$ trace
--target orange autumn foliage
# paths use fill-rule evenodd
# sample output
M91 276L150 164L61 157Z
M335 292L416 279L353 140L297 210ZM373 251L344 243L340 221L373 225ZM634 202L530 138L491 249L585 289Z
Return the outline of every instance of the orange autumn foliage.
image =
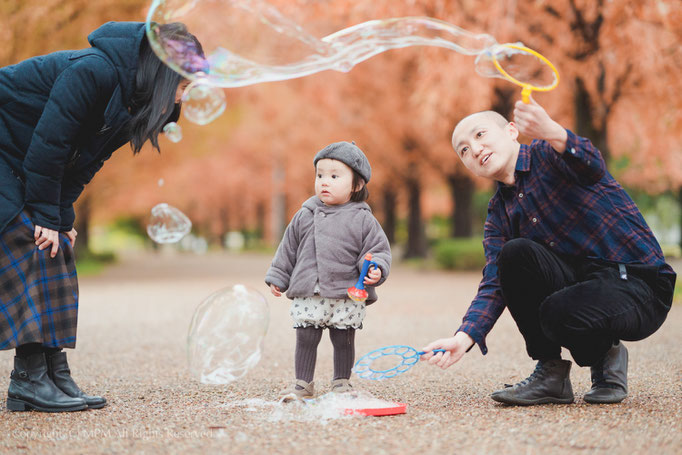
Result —
M268 224L272 224L273 193L286 198L287 219L313 191L312 159L316 151L335 140L355 140L366 152L373 166L370 204L379 212L381 193L388 188L402 194L409 179L422 186L423 216L448 212L444 189L447 176L468 176L450 148L450 133L456 121L470 112L486 109L501 101L512 102L521 97L518 89L505 81L480 77L474 72L473 57L438 48L413 47L388 51L360 64L347 73L326 71L300 79L225 90L229 108L216 122L200 127L182 119L184 139L177 145L161 138L162 154L147 148L135 159L127 146L118 151L86 190L96 219L106 222L122 215L146 216L153 204L164 201L186 212L201 232L216 238L228 230L255 227L264 210ZM303 1L271 0L316 37L371 19L416 15L434 16L476 33L490 33L500 42L520 41L546 55L560 70L562 81L555 91L534 96L559 122L571 129L589 128L604 136L614 171L626 184L655 192L682 187L682 54L682 2L670 0L631 3L581 0L537 0L526 2L421 0L360 2L347 0ZM0 50L0 64L6 65L34 55L87 45L86 35L107 20L144 20L150 1L18 0L0 5L0 34L9 45ZM576 98L580 92L590 104L587 111L578 110Z

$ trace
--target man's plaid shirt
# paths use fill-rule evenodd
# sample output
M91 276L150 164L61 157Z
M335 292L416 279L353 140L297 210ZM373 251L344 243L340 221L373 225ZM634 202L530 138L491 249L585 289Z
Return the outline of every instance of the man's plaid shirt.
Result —
M545 246L559 254L588 259L600 259L616 263L658 265L663 273L675 274L671 267L666 264L660 246L635 204L621 186L608 172L600 152L588 139L580 137L567 130L568 134L565 153L559 154L545 141L533 141L530 146L521 144L515 172L515 186L509 186L498 182L497 190L489 202L483 242L486 258L486 264L477 294L469 308L458 331L463 331L470 335L480 347L483 353L487 353L485 338L505 308L499 285L497 263L498 254L506 241L516 238L527 238Z

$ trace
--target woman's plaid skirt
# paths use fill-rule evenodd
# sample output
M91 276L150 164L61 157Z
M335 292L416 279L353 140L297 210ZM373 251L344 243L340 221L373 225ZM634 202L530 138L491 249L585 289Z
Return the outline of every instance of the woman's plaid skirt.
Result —
M66 235L60 234L60 245L56 257L50 258L50 247L41 251L35 244L34 235L34 226L27 212L22 212L12 221L0 235L0 317L0 350L12 349L27 343L39 343L48 347L75 348L78 310L78 286L74 255L72 246Z

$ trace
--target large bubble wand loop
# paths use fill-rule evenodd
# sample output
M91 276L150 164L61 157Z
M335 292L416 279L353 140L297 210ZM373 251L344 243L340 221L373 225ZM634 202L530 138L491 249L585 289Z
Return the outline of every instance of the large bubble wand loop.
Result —
M425 354L427 351L418 351L412 347L404 345L393 345L373 350L363 356L358 360L353 368L353 372L360 378L374 380L382 380L392 378L407 371L419 361L421 355ZM392 357L394 361L387 367L378 366L377 359ZM445 352L445 349L433 349L433 353Z
M528 53L537 58L550 68L554 75L554 80L550 85L544 86L538 86L521 81L509 74L502 66L498 60L497 56L498 52L491 52L493 64L503 77L513 83L522 87L522 99L524 103L528 104L532 91L549 91L555 88L559 82L559 74L556 68L546 57L534 50L522 45L508 43L497 46L497 47L512 49Z

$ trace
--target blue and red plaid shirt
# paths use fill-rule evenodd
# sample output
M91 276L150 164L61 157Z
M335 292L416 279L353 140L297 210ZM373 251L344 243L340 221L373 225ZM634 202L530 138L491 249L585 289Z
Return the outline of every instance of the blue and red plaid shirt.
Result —
M488 353L485 338L505 308L498 278L497 257L506 241L516 238L527 238L543 245L560 254L576 257L599 259L625 264L633 263L660 266L663 273L675 274L671 267L666 264L660 246L635 204L618 182L609 174L600 152L588 139L580 137L567 130L568 134L565 153L559 154L545 141L533 141L530 146L521 144L515 170L515 185L509 186L498 182L498 189L489 202L483 242L486 258L486 264L476 297L471 304L458 331L469 333L484 354Z

